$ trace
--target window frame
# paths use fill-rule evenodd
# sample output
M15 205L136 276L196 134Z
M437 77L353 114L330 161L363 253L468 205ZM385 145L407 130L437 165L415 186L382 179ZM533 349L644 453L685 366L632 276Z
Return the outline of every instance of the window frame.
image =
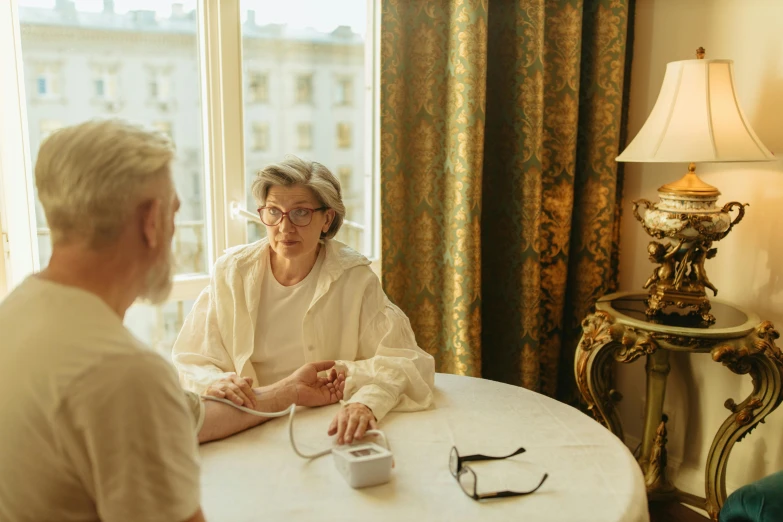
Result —
M381 254L381 201L380 196L381 186L380 129L381 69L380 65L381 47L381 0L367 0L367 41L372 42L365 46L365 97L364 101L369 110L365 111L366 115L365 128L369 130L364 135L364 145L368 150L365 159L365 202L370 217L367 221L370 227L371 233L365 235L365 251L370 253L371 267L380 278Z
M38 269L37 232L29 137L26 115L25 81L21 50L21 37L17 5L13 0L0 0L0 78L7 79L0 82L0 100L16 100L3 106L4 117L0 119L0 195L1 199L0 212L4 250L8 253L4 273L0 274L5 280L2 285L7 289L15 287L30 273Z
M197 35L199 79L201 94L202 141L204 174L201 187L205 200L206 249L208 270L202 274L176 276L169 301L194 300L208 283L214 263L226 249L247 242L247 217L236 209L243 209L246 198L245 188L244 83L242 52L242 29L239 0L199 0L197 7ZM38 98L37 85L26 86L22 60L21 31L17 1L0 0L0 78L0 99L16 101L4 104L4 116L0 121L0 219L4 257L0 262L0 299L31 273L40 270L35 205L33 170L28 129L26 94ZM380 16L379 0L367 0L368 21L365 51L365 77L366 131L364 136L354 136L351 128L351 146L366 146L364 184L370 229L365 235L365 251L374 262L378 259L380 250L379 147L379 130L380 72L379 68ZM310 101L305 103L313 104L313 73L302 71L301 75L310 75ZM269 77L267 72L267 92L269 97ZM51 89L51 78L47 78L47 87ZM32 88L33 92L25 93L26 88Z

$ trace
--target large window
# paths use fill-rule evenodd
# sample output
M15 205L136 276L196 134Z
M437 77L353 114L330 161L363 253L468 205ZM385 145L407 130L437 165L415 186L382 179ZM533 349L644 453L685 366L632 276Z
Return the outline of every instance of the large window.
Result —
M115 117L136 121L170 136L178 149L172 172L182 204L173 245L178 271L170 301L162 306L133 305L126 317L126 324L142 339L164 350L171 345L198 293L206 286L213 262L226 248L262 237L264 231L253 214L256 207L248 190L256 170L291 153L326 164L345 186L346 224L338 238L371 257L376 242L373 198L377 195L373 175L373 96L378 96L369 70L375 65L372 0L342 0L339 9L321 0L160 0L155 2L66 0L0 0L0 78L16 78L16 82L0 82L0 97L25 100L24 105L5 114L0 125L0 219L7 256L0 288L14 288L28 273L45 268L51 253L48 227L35 193L32 174L39 144L58 128L94 118ZM333 133L342 124L348 129L349 147L341 146Z
M265 71L264 78L271 78L268 95L275 103L260 106L251 95L244 103L244 119L268 121L274 145L263 152L254 148L254 135L245 136L246 187L249 187L256 172L267 163L281 160L288 153L325 164L352 191L343 191L347 213L345 224L337 239L368 255L372 254L372 186L364 181L371 178L369 155L372 147L370 121L371 99L361 94L371 91L372 76L368 74L367 49L373 45L368 28L368 0L343 0L339 2L308 0L277 2L266 0L240 0L242 24L243 68L246 76L254 79L249 88L259 84L259 71ZM262 237L265 232L259 222L250 222L248 233L250 240ZM248 191L247 208L255 209L256 205Z
M193 172L200 172L199 184L203 184L202 137L199 113L201 104L198 86L198 54L195 12L181 15L182 20L175 20L171 10L178 2L157 1L159 11L143 16L139 12L114 10L112 1L102 3L100 17L87 10L96 2L57 2L50 6L38 0L20 0L18 9L25 78L40 79L42 75L39 64L58 55L58 68L44 68L44 78L54 78L55 70L64 88L60 103L55 107L37 102L36 98L28 96L26 108L31 156L33 164L39 145L47 135L57 128L93 118L118 117L138 122L163 132L174 140L178 152L173 171L176 185L184 200L191 202L195 190ZM175 242L179 274L206 273L206 237L204 200L195 205L184 205L178 216L179 225ZM43 212L39 205L36 217L38 234L46 240L39 242L39 267L45 267L49 259L48 230ZM148 103L151 97L158 102L167 100L172 95L183 102L174 110ZM180 92L170 93L169 75L179 76ZM178 23L179 31L162 31L161 27ZM47 92L53 93L57 81L47 80Z
M206 211L202 187L205 183L201 123L201 101L198 69L197 14L194 3L190 11L179 10L183 4L172 0L155 2L155 11L131 11L132 3L108 2L42 2L38 0L18 0L18 15L25 84L35 83L38 96L27 96L26 113L31 162L34 163L38 148L45 137L57 128L93 118L116 117L138 122L168 135L176 144L177 154L173 167L175 184L183 202L173 242L178 274L208 274ZM166 330L150 324L161 322L159 314L141 314L133 310L128 315L128 324L148 341L156 344L163 340L159 334ZM38 267L45 268L51 253L49 233L42 208L36 201L35 221L38 238ZM39 102L39 98L50 98L59 97L57 106ZM176 108L167 104L171 97L180 101Z

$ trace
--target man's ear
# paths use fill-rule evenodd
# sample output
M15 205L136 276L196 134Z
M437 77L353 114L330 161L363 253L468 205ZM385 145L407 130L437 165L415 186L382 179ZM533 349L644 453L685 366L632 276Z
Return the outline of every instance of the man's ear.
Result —
M161 200L156 198L146 202L140 207L142 227L142 233L144 240L150 248L154 249L158 247L158 244L162 236L159 232L163 225L161 208L162 204Z

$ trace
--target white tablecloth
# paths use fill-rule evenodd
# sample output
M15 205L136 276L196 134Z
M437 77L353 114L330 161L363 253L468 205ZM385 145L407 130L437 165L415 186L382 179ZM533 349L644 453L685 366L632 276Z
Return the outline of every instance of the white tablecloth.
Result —
M202 504L208 522L361 520L368 522L415 520L454 522L458 521L601 522L645 522L649 521L643 476L635 460L623 443L603 427L574 408L522 388L479 379L440 374L436 376L436 408L426 412L390 414L381 424L391 444L396 463L390 484L355 490L346 483L334 465L331 455L309 462L297 457L288 445L287 418L276 419L225 440L202 445ZM528 451L505 461L471 464L477 475L479 492L531 489L546 471L550 476L538 492L528 496L477 502L465 495L447 468L451 446L456 446L461 454L507 455L522 445ZM295 418L296 441L307 450L323 449L332 443L325 431L338 406L300 410Z

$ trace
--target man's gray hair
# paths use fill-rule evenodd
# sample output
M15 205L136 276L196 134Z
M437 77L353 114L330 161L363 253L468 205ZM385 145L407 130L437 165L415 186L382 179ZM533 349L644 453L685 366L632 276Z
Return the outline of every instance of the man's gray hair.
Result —
M153 132L125 121L114 120L94 120L58 130L48 137L40 147L35 168L35 179L39 197L50 229L53 244L76 240L85 241L91 248L109 243L117 238L136 207L145 195L147 185L165 175L170 175L170 164L174 156L174 149L171 140L161 133Z
M269 165L258 171L252 184L252 193L259 206L265 205L269 190L273 186L288 186L299 185L307 187L313 191L321 206L329 207L335 211L335 217L327 232L321 234L322 239L333 238L341 227L345 217L345 207L342 199L340 183L326 166L316 162L308 161L292 155L287 155L282 162Z

